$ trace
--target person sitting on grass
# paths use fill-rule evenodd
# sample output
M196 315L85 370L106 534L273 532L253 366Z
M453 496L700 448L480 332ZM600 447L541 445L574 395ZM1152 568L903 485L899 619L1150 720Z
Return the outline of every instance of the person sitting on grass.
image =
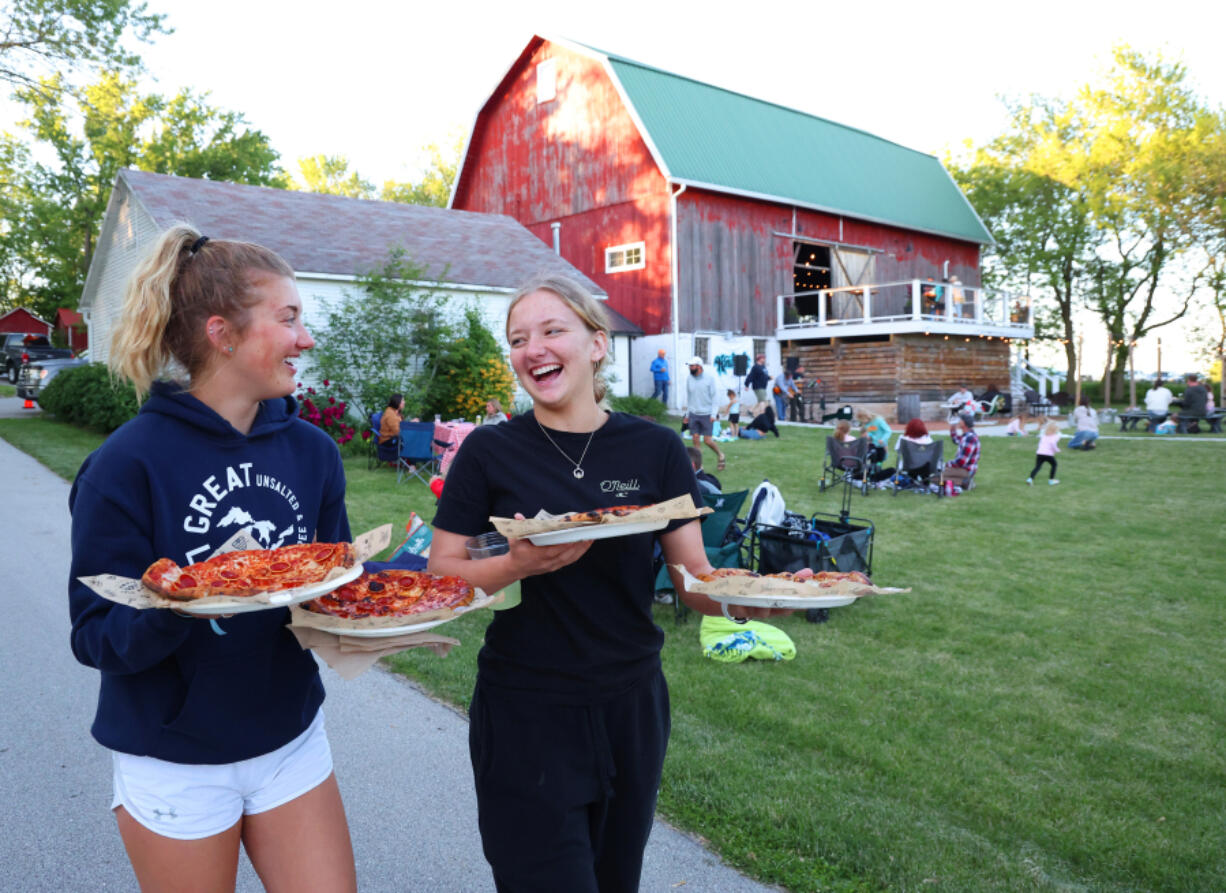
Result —
M757 437L749 435L747 439L756 439L768 433L773 433L776 437L780 436L776 424L774 412L769 403L764 401L755 406L755 416L749 424L743 427L740 433L740 437L747 437L747 432L757 432Z
M1078 406L1073 415L1076 431L1069 444L1069 449L1078 449L1091 450L1097 448L1095 443L1099 435L1099 423L1095 412L1090 405L1089 395L1082 394Z
M1012 418L1008 424L1005 432L1007 436L1019 436L1024 434L1025 430L1023 418L1020 414Z
M978 465L980 454L980 441L974 429L974 417L968 413L963 413L958 416L958 423L950 427L950 436L957 449L957 453L952 461L945 465L942 477L948 491L952 494L954 485L960 483L963 489L969 489Z

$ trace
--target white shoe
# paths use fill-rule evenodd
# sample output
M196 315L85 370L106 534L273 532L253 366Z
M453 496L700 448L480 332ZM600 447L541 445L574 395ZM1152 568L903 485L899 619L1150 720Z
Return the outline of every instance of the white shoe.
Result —
M1050 479L1048 483L1050 484L1048 485L1056 485L1060 483L1060 481L1056 479Z
M1026 481L1027 484L1033 486L1033 478L1027 478Z

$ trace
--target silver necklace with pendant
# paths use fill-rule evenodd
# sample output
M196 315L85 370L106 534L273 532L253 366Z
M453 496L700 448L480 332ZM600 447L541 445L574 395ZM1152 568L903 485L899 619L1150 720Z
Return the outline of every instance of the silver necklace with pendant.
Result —
M572 474L577 479L581 479L585 476L581 465L584 460L596 432L594 428L590 435L578 462L572 459L552 438L546 430L534 416L534 419L545 437L574 467Z

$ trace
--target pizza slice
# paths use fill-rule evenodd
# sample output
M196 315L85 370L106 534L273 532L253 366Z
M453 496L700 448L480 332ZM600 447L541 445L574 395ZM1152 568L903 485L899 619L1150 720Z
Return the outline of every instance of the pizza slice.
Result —
M260 593L285 590L322 582L333 569L352 567L357 559L350 543L306 543L265 550L242 550L229 552L183 567L166 557L155 562L142 574L142 584L170 600L188 601L209 596L246 597Z
M302 607L315 613L329 615L345 619L359 619L377 617L408 617L442 609L454 608L471 603L476 592L468 582L457 576L439 576L419 571L389 569L367 574L325 595L304 603Z

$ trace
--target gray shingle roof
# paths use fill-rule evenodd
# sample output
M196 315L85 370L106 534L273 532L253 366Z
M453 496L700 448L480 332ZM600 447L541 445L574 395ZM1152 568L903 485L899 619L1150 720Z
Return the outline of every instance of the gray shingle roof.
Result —
M509 216L350 198L158 174L126 169L119 175L160 227L185 220L210 237L252 241L278 252L297 272L360 276L381 266L391 247L403 246L414 261L426 267L428 278L450 283L498 288L516 288L530 277L543 273L562 273L576 279L595 295L606 296L603 289Z

